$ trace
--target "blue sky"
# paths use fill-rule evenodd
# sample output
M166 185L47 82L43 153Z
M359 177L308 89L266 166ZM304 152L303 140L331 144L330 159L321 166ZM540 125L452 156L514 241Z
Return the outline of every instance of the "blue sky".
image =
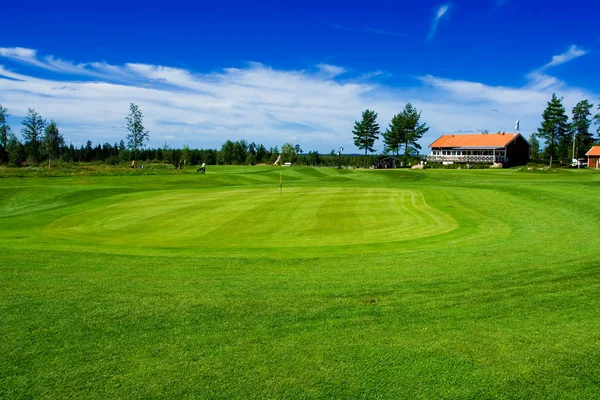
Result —
M410 100L432 129L421 142L424 147L443 133L512 130L517 117L526 136L537 129L543 109L554 91L563 98L568 111L583 98L600 104L600 30L596 21L600 8L594 1L568 3L545 1L483 0L477 1L282 2L264 1L240 2L168 2L168 6L153 3L107 2L85 5L81 2L10 3L3 6L0 34L0 103L9 109L14 131L20 132L20 123L29 106L58 123L65 137L73 143L119 141L127 134L124 124L129 102L136 102L143 111L152 146L219 147L227 139L245 139L273 146L289 141L300 144L303 149L327 152L340 146L353 152L351 129L364 108L377 110L382 129Z

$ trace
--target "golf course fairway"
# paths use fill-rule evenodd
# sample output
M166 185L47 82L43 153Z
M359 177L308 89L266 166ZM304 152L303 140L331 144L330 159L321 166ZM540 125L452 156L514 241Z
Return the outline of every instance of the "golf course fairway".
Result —
M0 398L205 398L209 399L296 398L458 398L599 398L600 391L600 175L592 170L346 170L295 167L283 169L283 189L278 167L209 167L205 176L186 171L153 170L151 166L144 171L121 168L86 174L0 169Z

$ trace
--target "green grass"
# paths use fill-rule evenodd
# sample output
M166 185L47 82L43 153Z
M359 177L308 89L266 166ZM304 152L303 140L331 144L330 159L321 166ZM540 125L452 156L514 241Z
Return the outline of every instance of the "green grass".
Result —
M461 398L600 398L600 174L590 171L459 170L373 171L297 168L284 169L283 197L279 192L279 169L270 167L209 167L207 175L149 168L146 172L104 168L86 172L0 169L0 317L0 398Z

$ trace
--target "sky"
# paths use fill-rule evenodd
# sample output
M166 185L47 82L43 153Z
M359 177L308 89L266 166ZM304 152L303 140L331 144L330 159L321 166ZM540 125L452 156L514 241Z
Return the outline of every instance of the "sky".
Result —
M48 120L55 120L68 143L115 143L126 137L125 119L132 101L143 111L145 127L150 131L149 147L163 147L220 148L224 141L244 139L271 147L288 142L300 145L305 152L316 150L323 153L343 147L347 153L358 153L351 136L354 123L365 109L375 110L383 132L393 116L411 101L431 130L419 141L427 154L427 146L443 133L513 132L518 118L522 134L527 137L539 127L542 113L553 92L560 96L569 114L576 103L586 98L597 107L600 102L600 28L597 23L600 4L593 1L566 2L514 0L440 1L235 1L139 3L109 0L88 5L83 2L11 2L3 5L0 27L0 103L9 110L13 131L20 134L23 117L31 107ZM378 152L384 147L381 140L375 145Z

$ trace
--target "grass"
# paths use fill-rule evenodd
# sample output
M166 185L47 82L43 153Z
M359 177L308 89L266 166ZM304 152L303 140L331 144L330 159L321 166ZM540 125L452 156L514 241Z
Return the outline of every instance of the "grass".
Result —
M279 195L279 169L268 167L210 167L206 175L194 175L193 170L140 173L105 170L83 174L60 170L53 173L0 171L0 271L0 398L599 398L600 389L600 257L600 175L594 171L444 170L361 171L302 168L284 169L284 196Z

